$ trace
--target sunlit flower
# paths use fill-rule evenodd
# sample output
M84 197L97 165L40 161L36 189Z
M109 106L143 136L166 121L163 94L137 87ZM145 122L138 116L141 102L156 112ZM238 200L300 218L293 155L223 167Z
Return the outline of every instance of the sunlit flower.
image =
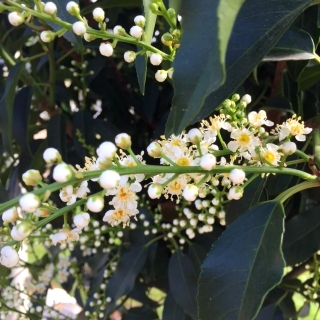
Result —
M139 211L135 208L131 209L120 207L122 208L107 211L104 216L103 221L107 222L113 226L116 222L117 224L122 223L124 227L130 224L130 217L135 216Z
M63 228L57 233L53 235L50 235L50 239L52 240L53 245L55 245L58 243L60 243L61 244L79 240L79 235L81 232L81 230L77 228L75 228L71 230L67 228Z
M254 134L247 129L245 128L241 128L243 129L234 129L231 133L230 137L236 141L230 141L227 146L231 151L236 152L236 151L243 152L254 149L254 148L260 144L260 142L259 138L255 137Z
M281 154L277 151L279 150L279 146L271 143L268 143L265 148L261 148L259 151L259 152L262 162L266 162L264 163L269 164L276 166L278 166L280 161L281 161Z
M274 124L272 121L268 120L267 119L267 115L265 111L264 110L260 110L259 113L253 111L248 114L248 119L250 124L255 127L260 127L263 125L269 126L273 126Z

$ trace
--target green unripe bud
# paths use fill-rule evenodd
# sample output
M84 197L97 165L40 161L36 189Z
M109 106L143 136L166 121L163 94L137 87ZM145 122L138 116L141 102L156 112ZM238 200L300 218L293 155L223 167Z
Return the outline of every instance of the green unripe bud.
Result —
M230 108L231 106L231 101L229 99L225 99L227 100L223 101L222 106L226 108Z
M167 11L167 13L170 19L174 24L175 26L176 24L176 13L174 9L173 8L169 8Z
M157 14L158 14L158 9L159 9L157 4L153 3L151 4L150 4L149 8L152 13Z
M240 95L235 93L234 95L233 93L231 100L235 102L239 100L240 100Z
M173 37L170 33L166 33L162 35L161 40L164 45L168 46L172 45Z
M237 106L238 106L238 109L243 110L246 108L247 104L243 101L240 101L242 102L239 102Z

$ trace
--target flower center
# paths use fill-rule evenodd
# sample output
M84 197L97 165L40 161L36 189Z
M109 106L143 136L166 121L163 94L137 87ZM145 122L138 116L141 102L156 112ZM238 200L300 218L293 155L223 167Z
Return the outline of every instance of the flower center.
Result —
M126 215L125 211L121 209L117 209L119 210L115 210L113 214L113 218L116 220L120 220L119 221L123 220L123 219Z
M274 154L271 152L269 151L265 153L264 158L265 160L271 163L272 163L274 162L276 158Z
M238 141L241 145L245 145L249 143L250 141L250 136L248 134L244 133L243 133L239 136Z
M190 163L189 159L185 157L182 157L178 159L176 163L180 166L189 166L190 164Z

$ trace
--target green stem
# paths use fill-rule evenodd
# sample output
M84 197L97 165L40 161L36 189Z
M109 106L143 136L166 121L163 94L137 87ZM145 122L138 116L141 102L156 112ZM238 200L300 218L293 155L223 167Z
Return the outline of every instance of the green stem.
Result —
M141 163L136 156L132 150L130 146L128 149L126 149L129 153L130 155L133 159L137 165L138 166L145 165Z
M259 174L255 174L251 176L242 186L244 188L248 185L259 176Z
M223 150L226 150L227 148L226 144L222 138L220 131L220 129L217 133L218 138L222 146Z
M303 159L297 159L299 160L295 160L286 162L287 167L288 166L301 163L305 163L306 161Z
M34 60L38 58L40 58L48 54L46 52L42 52L42 53L37 54L28 58L22 58L21 61L26 62L28 62Z
M171 165L176 167L178 165L174 162L168 157L163 153L161 153L161 158L165 159L167 162L171 164Z
M176 29L176 25L174 23L170 18L165 7L163 3L163 1L159 1L158 4L162 15L168 23L170 27L170 28L175 29Z
M299 156L301 158L307 162L309 161L310 157L310 156L299 150L296 150L295 154Z
M319 128L315 128L313 134L313 143L314 161L319 170L320 167L320 130Z
M280 202L283 203L289 198L293 195L297 193L306 189L318 187L320 186L320 182L318 181L306 181L299 184L288 189L275 198L275 200Z

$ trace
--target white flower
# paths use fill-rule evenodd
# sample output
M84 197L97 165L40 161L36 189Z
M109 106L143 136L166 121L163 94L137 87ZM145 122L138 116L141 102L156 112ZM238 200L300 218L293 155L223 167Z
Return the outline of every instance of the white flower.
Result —
M104 200L102 196L98 195L94 195L89 197L86 204L88 209L93 212L99 212L103 209L104 205Z
M250 124L255 127L260 127L263 125L269 126L273 126L274 124L272 121L268 120L267 119L267 115L265 111L264 110L260 110L259 113L253 111L248 114L248 119Z
M251 103L252 100L250 95L249 94L245 94L241 99L241 101L245 102L247 104Z
M85 212L83 212L74 216L73 221L74 223L77 228L82 229L88 226L90 221L90 217L89 213Z
M49 30L45 30L47 31L43 31L40 33L40 37L43 42L48 43L54 40L55 36L55 33Z
M216 166L216 157L213 155L209 153L207 154L206 154L200 158L200 164L201 168L205 170L210 171Z
M134 22L137 26L144 27L145 25L146 20L144 16L140 15L139 15L134 18Z
M245 151L254 149L254 148L260 144L260 142L259 138L255 137L254 136L252 132L245 128L241 129L234 129L231 133L230 137L236 141L230 141L227 146L232 152L236 152L238 150L240 153Z
M26 212L31 213L33 212L40 206L41 202L38 196L37 196L32 193L28 193L24 195L19 199L19 203L22 210Z
M81 232L81 230L77 228L71 230L67 228L62 228L64 229L60 229L59 232L53 235L50 235L50 239L52 240L53 245L55 245L58 243L60 243L61 244L79 240L79 235Z
M23 240L30 235L34 228L34 227L32 223L26 220L24 220L12 228L10 233L12 238L17 241L21 241Z
M159 158L161 157L162 149L160 144L156 142L152 142L147 148L147 151L150 156L154 158Z
M124 53L124 60L128 63L129 63L133 62L136 58L136 53L132 51L128 51Z
M156 66L160 65L163 59L163 58L160 54L156 53L152 53L150 57L150 62L151 64Z
M115 142L118 147L123 149L127 149L131 147L131 138L128 134L124 133L120 133L122 134L118 134L115 138Z
M122 26L118 25L114 27L113 30L114 34L117 35L122 35L126 34L125 30Z
M243 170L239 169L234 169L230 171L229 176L230 181L234 184L232 185L237 185L241 184L246 180L245 176L245 172Z
M0 263L4 266L8 268L11 268L17 265L19 261L19 257L17 252L10 246L5 246L1 249L0 256Z
M51 2L46 2L44 8L44 12L50 15L55 15L57 12L57 7L55 3Z
M103 158L112 160L116 154L117 148L114 143L107 141L108 142L104 142L101 144L100 145L96 151L98 156Z
M113 52L113 48L111 44L112 43L106 42L108 43L101 43L99 47L99 52L100 50L101 55L108 57L112 56Z
M286 142L281 145L281 148L284 155L291 155L296 152L297 148L296 144L293 142L289 142L291 141L287 142Z
M46 217L50 215L50 210L46 208L42 207L41 207L37 209L34 213L35 216L40 217Z
M42 181L42 177L39 171L31 169L32 170L29 170L22 175L22 178L24 182L27 186L37 186L39 181Z
M53 179L56 181L61 183L66 182L71 179L73 175L73 171L69 165L65 163L60 163L54 168L53 173Z
M78 21L74 23L72 27L74 33L79 36L83 36L86 32L86 26L82 21Z
M166 80L167 76L167 72L164 70L158 70L155 75L155 79L159 82L164 82Z
M194 144L200 143L200 142L202 138L202 134L200 130L196 128L194 128L190 130L187 134L187 139L193 143Z
M139 26L134 26L132 27L131 27L130 31L130 35L135 38L138 39L140 39L141 35L142 37L143 29Z
M153 183L154 184L150 184L148 188L148 194L151 199L159 199L161 197L163 190L163 188L161 184Z
M187 184L184 189L182 195L187 201L193 201L197 198L198 194L198 187L196 185L188 184Z
M120 176L116 171L110 170L105 170L100 176L99 180L100 186L104 188L105 189L112 189L116 187L119 184L120 180Z
M62 161L61 160L61 156L58 150L54 148L49 148L45 150L43 154L43 158L47 164L51 164Z
M141 184L136 182L131 184L131 185L125 181L127 177L123 176L118 187L108 192L110 195L114 195L113 199L108 203L112 205L117 209L122 208L126 208L130 210L132 209L136 209L138 205L136 192L142 191L141 190Z
M18 12L10 12L8 15L9 22L14 26L18 26L24 22L24 18L22 14Z
M98 22L102 22L105 18L105 13L103 9L98 7L93 10L93 18Z
M262 157L262 160L267 162L267 164L272 164L270 165L278 166L278 165L281 160L281 156L279 152L278 153L279 147L280 146L271 143L267 143L269 144L266 144L266 148L260 148L259 153L260 153L260 157Z
M228 194L228 196L227 196L229 200L239 200L243 195L243 190L244 192L243 188L238 186L233 186L235 187L230 188Z
M139 212L136 208L132 209L122 208L118 208L120 209L111 210L107 211L104 216L103 219L103 221L110 223L113 227L114 223L122 223L124 228L127 225L129 225L130 219L130 217L134 216Z
M19 217L16 207L13 207L7 210L2 213L2 220L5 222L11 222L11 223L17 220Z
M71 15L75 15L75 16L79 14L80 14L80 10L79 6L76 2L72 1L71 1L67 3L66 9Z

